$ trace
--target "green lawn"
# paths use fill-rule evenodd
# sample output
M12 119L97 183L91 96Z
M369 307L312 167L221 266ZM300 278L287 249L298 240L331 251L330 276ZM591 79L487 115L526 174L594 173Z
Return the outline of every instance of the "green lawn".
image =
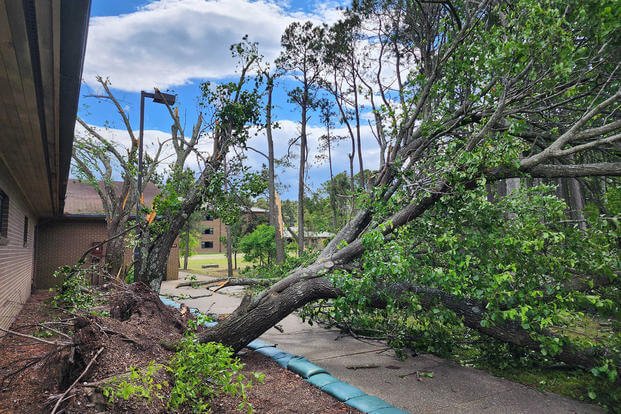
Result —
M218 274L227 269L227 259L225 253L214 253L210 254L198 254L189 257L188 264L188 270L204 274ZM250 265L250 263L245 261L243 254L237 254L237 260L238 270L246 267ZM220 267L203 269L202 266L208 264L216 264ZM183 267L183 256L179 259Z

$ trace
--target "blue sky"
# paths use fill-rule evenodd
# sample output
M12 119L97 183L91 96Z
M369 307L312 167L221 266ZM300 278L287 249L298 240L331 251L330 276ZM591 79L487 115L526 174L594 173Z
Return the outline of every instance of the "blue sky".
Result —
M234 63L230 57L229 46L248 33L250 41L258 41L260 52L271 62L279 53L280 37L285 27L293 21L311 20L318 24L335 22L340 16L337 6L343 6L344 0L340 1L202 0L93 0L79 114L89 124L100 127L107 126L117 142L124 142L123 131L113 131L124 127L110 104L87 96L98 92L95 76L100 75L110 79L115 94L129 115L134 129L138 128L139 90L152 90L154 86L175 92L180 111L185 117L188 130L196 117L200 83L206 80L217 82L235 79ZM294 86L292 81L283 80L275 91L275 119L283 126L275 135L277 156L283 156L288 146L288 140L298 134L297 127L299 116L286 99L287 90ZM170 120L164 106L147 102L145 113L145 144L157 138L165 139L170 127ZM317 139L324 131L318 124L318 116L313 116L311 120L309 185L314 188L328 178L327 165L317 165L314 161ZM295 183L297 176L295 169L281 169L278 173L283 198L296 198ZM347 146L335 151L336 172L347 169ZM374 157L373 138L367 133L362 148ZM256 154L248 153L248 164L257 169L264 161ZM251 145L260 149L265 149L265 138L260 135L252 140Z

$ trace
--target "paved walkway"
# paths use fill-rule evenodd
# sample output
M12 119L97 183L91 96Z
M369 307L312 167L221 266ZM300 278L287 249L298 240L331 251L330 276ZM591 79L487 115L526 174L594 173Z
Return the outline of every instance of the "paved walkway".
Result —
M338 331L309 326L294 315L290 315L279 324L283 331L271 329L260 337L293 354L302 355L312 362L324 368L334 376L411 413L585 413L602 413L597 406L586 404L553 394L540 392L532 388L500 378L479 370L460 366L453 362L430 355L421 355L401 361L381 342L362 342L349 337L342 337ZM242 298L242 288L230 287L209 296L195 299L182 299L181 301L204 312L220 313L230 313L236 308ZM165 295L179 295L196 296L210 293L206 289L176 288L179 281L167 281L162 286L161 293ZM421 373L434 373L432 378L420 376ZM198 276L198 280L206 280L204 276Z

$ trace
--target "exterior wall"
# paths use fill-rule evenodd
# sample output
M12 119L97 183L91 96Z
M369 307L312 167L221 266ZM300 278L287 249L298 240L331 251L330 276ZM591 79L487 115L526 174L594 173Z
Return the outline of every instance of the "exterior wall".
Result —
M201 231L200 236L200 243L196 250L196 254L221 253L226 251L226 242L222 243L221 239L226 237L226 227L219 218L214 218L210 220L202 220L199 225ZM249 222L255 218L260 217L267 218L267 212L253 212L244 215L242 220ZM213 248L202 248L202 242L213 242ZM204 230L208 228L213 228L213 234L204 234Z
M53 272L61 266L75 264L87 249L91 247L93 243L105 240L107 236L105 222L101 219L95 219L89 220L83 219L81 220L62 220L46 223L40 227L38 234L38 245L36 257L35 288L40 289L46 289L57 286L60 281L53 277ZM176 243L169 257L166 280L178 280L179 257ZM132 252L128 249L125 253L124 257L126 265L130 264L133 258Z
M32 212L17 186L10 177L0 157L0 189L9 197L7 237L0 240L0 327L7 328L11 325L15 318L30 295L33 274L34 262L35 228L37 219ZM27 242L25 247L23 243L24 229L24 217L28 217ZM4 335L0 331L0 336Z
M168 259L166 280L178 280L179 276L180 260L179 256L178 239L171 249L170 254Z
M87 249L91 247L93 242L99 242L106 239L106 227L103 221L54 221L40 225L38 233L38 245L36 257L35 288L40 289L47 289L57 286L61 281L54 278L53 274L60 266L75 264Z
M200 243L196 251L199 254L216 253L220 253L226 250L226 244L221 242L221 237L226 235L226 228L219 218L214 218L211 220L204 220L200 222L200 227L201 231L200 238ZM213 248L202 248L202 242L213 242ZM204 234L203 230L207 228L213 228L213 234Z

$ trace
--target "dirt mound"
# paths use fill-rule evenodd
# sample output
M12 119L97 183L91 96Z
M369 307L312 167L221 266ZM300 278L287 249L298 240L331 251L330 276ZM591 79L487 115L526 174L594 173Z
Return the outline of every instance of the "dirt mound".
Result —
M61 396L65 395L57 412L89 414L114 412L168 413L166 406L171 379L166 369L159 369L152 379L163 387L157 392L162 398L141 399L135 398L109 405L102 393L102 388L115 378L127 378L130 367L140 370L154 364L168 365L192 315L188 308L175 309L164 305L156 294L143 284L108 286L101 292L102 302L88 311L76 312L61 311L48 305L50 293L37 293L32 296L11 329L26 336L6 335L0 339L0 414L17 413L50 413ZM272 361L251 351L239 356L247 365L242 372L248 375L253 371L260 371L266 374L266 383L254 385L249 394L249 400L256 408L255 413L309 412L324 413L352 413L357 412L314 388L292 373L279 367ZM237 413L238 400L228 396L213 401L213 413Z

